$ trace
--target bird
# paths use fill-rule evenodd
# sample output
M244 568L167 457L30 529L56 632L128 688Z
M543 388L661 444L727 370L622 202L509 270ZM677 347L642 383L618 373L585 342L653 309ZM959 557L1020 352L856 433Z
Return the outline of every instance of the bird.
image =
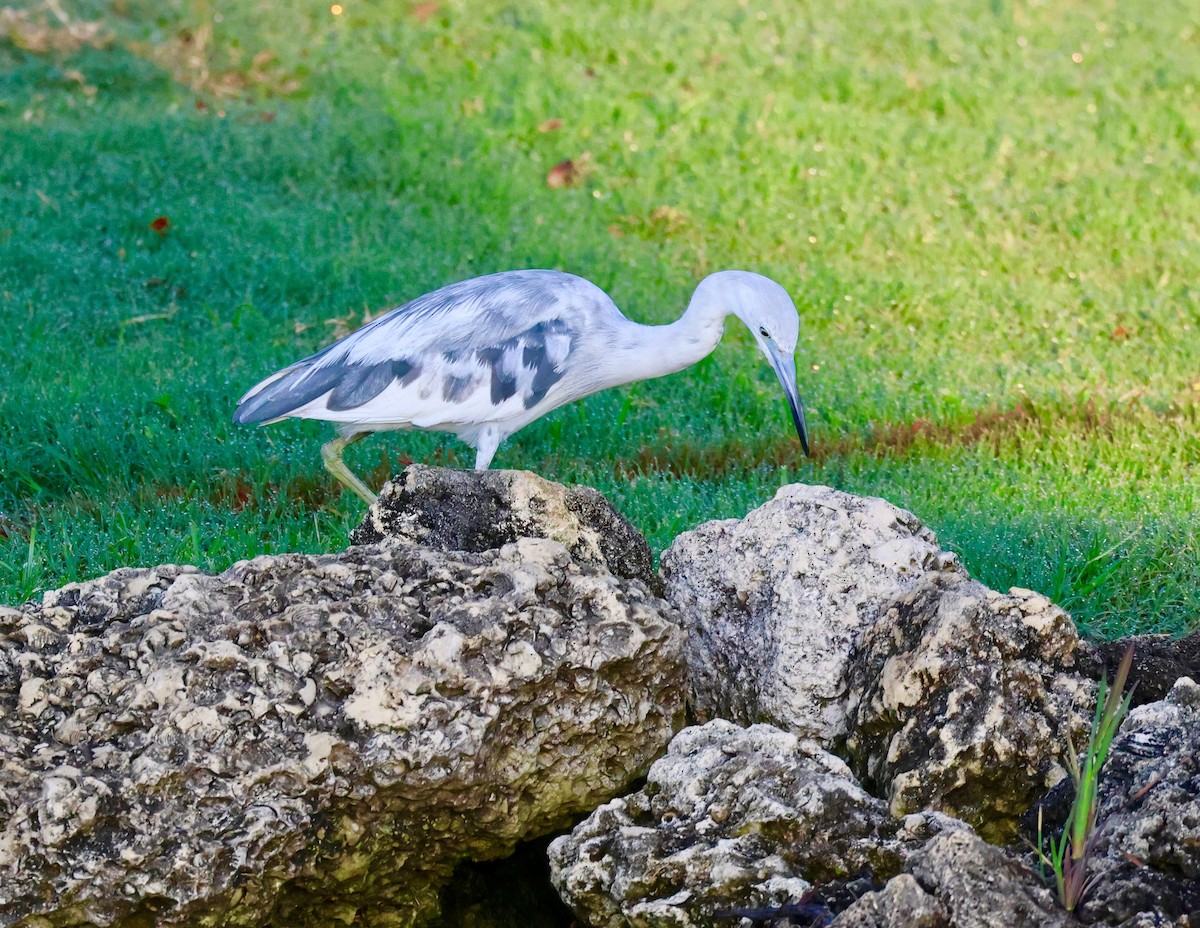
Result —
M239 424L268 424L292 417L333 422L337 435L322 446L322 459L331 474L370 505L377 496L342 460L345 447L373 432L406 429L435 430L454 434L476 450L475 469L486 470L503 440L559 406L608 388L678 372L709 355L721 339L728 315L745 322L780 382L804 454L810 454L804 408L798 395L794 354L799 335L799 315L785 287L765 276L745 270L723 270L708 275L697 285L682 317L666 325L644 325L626 318L602 288L581 277L557 270L531 269L500 272L453 283L411 300L315 353L263 379L242 396L232 419Z

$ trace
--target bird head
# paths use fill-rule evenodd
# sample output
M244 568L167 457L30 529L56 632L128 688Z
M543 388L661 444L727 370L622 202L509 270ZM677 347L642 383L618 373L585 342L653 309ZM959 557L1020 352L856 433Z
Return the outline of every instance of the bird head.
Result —
M798 396L794 353L798 342L799 316L794 304L786 290L774 280L752 272L731 270L714 273L701 282L700 287L709 291L705 296L745 323L776 374L783 389L801 445L806 455L810 454L808 435L803 406Z

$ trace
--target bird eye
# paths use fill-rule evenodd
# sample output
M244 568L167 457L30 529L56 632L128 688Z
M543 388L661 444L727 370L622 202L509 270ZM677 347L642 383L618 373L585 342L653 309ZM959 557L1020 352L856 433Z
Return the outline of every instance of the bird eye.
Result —
M760 327L760 334L765 338L770 338L769 333L765 327Z

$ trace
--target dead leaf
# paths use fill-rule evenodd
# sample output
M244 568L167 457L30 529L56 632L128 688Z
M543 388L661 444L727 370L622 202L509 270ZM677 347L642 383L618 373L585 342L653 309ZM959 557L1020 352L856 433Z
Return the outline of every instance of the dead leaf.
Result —
M419 2L409 9L409 15L414 19L420 22L423 22L429 19L439 11L441 5L435 0L425 0L425 2Z
M474 115L483 113L485 108L482 98L477 97L470 100L466 100L461 103L461 111L464 116L469 118Z
M578 185L590 172L592 165L590 152L585 152L576 159L566 159L553 166L548 173L546 179L547 185L553 189L558 189Z
M1110 338L1115 341L1120 341L1127 340L1130 336L1129 332L1122 326L1118 325L1110 334Z
M560 118L551 118L539 124L537 130L541 133L547 133L562 128L563 122Z
M164 215L160 215L153 220L149 225L152 230L161 235L165 235L170 225L170 221L168 217Z
M122 321L120 325L127 326L141 324L152 321L161 320L168 320L174 317L178 311L178 307L172 306L168 311L160 313L154 313L138 315Z

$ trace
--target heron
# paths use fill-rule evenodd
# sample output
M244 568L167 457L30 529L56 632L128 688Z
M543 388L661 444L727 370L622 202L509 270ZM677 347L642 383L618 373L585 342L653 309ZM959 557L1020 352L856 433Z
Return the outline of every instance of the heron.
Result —
M234 422L270 424L291 417L333 422L337 435L322 446L323 462L332 475L370 505L377 496L342 461L345 447L373 432L404 429L451 432L476 450L475 469L488 469L501 441L558 407L607 388L678 372L709 355L720 340L729 314L745 323L780 381L802 449L810 454L803 406L798 395L794 354L799 332L799 315L785 288L766 276L743 270L723 270L707 276L697 286L682 317L667 325L644 325L626 318L603 290L584 278L555 270L512 270L457 282L411 300L330 345L260 381L238 401Z

